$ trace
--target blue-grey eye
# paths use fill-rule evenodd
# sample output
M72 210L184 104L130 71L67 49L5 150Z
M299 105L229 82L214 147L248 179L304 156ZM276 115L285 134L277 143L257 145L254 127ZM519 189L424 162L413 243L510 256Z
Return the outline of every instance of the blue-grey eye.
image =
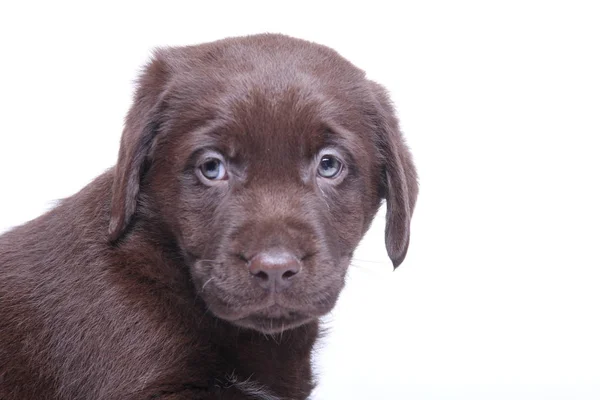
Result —
M223 180L228 178L226 169L223 161L217 158L207 158L199 167L202 174L206 179L211 180Z
M318 173L321 177L328 178L334 178L342 171L343 165L341 161L336 157L332 155L323 155L319 162L318 169Z

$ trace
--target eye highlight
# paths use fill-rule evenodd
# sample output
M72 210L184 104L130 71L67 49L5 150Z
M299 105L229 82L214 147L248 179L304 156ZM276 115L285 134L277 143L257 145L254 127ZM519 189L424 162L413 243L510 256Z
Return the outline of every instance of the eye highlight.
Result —
M219 181L223 181L229 178L224 160L222 156L215 152L210 152L205 155L196 169L199 177L204 183L208 184L215 183Z
M321 157L317 169L318 173L320 177L331 179L337 177L341 172L343 168L342 162L335 156L330 154L326 154Z

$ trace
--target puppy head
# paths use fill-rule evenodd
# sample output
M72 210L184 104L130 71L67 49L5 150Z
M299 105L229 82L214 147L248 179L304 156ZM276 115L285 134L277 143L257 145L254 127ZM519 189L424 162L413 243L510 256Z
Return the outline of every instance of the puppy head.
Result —
M364 78L364 73L326 47L279 35L261 35L220 41L205 45L159 50L141 76L134 104L128 115L116 169L109 234L113 242L122 238L138 219L151 220L178 244L200 296L214 315L240 326L268 333L298 326L331 311L338 296L353 252L384 198L387 202L386 246L394 267L402 263L408 247L410 219L417 195L416 173L384 89Z

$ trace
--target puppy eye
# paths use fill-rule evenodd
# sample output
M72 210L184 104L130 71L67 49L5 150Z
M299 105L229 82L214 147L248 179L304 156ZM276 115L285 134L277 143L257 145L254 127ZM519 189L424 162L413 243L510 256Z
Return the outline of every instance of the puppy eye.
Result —
M224 163L220 158L211 157L204 160L202 164L201 163L199 167L200 171L205 178L212 181L220 180L224 180L228 179L227 172Z
M325 155L320 159L317 171L320 176L326 178L330 178L328 179L334 178L339 175L343 167L342 162L336 157L332 155Z

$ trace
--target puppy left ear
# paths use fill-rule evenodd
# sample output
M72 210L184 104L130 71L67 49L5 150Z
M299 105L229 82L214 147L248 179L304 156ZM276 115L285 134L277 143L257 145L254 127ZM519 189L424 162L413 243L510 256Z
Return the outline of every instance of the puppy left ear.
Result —
M127 115L114 176L109 229L109 238L111 242L118 240L124 233L136 210L140 184L145 164L155 136L159 128L163 105L164 92L169 78L168 68L162 56L162 51L158 50L139 78L133 104Z
M383 195L386 199L387 209L385 238L388 255L393 264L394 268L398 267L403 261L407 253L410 239L410 222L418 194L418 178L411 154L403 139L393 107L385 89L374 82L370 83L377 102L378 113L376 121L379 138L379 150L382 158L381 162L384 167L380 182Z

